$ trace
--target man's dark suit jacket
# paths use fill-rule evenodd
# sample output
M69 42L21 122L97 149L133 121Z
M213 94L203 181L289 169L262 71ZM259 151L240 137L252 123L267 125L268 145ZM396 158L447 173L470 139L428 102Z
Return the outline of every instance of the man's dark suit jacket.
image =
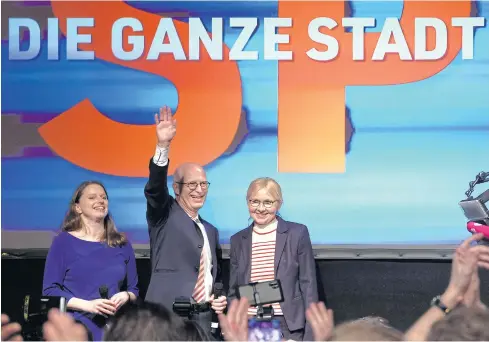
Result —
M280 280L283 292L284 300L280 305L289 330L292 331L305 328L304 340L313 340L312 331L305 318L305 310L309 307L310 303L318 301L318 296L314 256L308 230L305 225L287 221L277 216L278 224L276 237L275 260L275 278ZM230 278L228 299L235 296L237 286L249 284L251 275L251 261L253 224L237 233L231 237L230 258Z
M167 185L167 176L169 161L165 167L159 167L150 159L149 169L150 173L148 182L145 187L145 194L147 201L147 210L146 214L150 239L150 255L152 272L150 282L145 299L150 302L161 304L171 310L175 298L180 296L191 297L196 283L199 270L201 252L204 244L203 236L198 226L178 204L174 198L170 196ZM222 256L217 228L199 217L206 230L212 255L212 275L215 283L217 279L219 263Z

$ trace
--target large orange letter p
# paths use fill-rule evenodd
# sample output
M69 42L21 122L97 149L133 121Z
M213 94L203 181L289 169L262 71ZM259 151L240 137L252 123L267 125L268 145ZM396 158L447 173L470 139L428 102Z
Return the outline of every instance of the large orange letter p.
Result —
M279 1L279 16L293 18L293 27L284 29L280 32L289 34L291 43L282 45L281 50L292 50L294 54L294 61L279 61L279 92L278 163L280 172L325 173L339 173L345 171L345 87L357 85L387 85L408 83L425 79L434 75L450 64L461 48L461 28L451 28L452 17L468 17L471 13L471 0L441 2L437 1L405 1L403 13L400 23L410 51L414 48L415 17L434 17L443 20L448 29L448 48L444 57L436 61L400 61L399 56L391 55L384 61L354 61L352 55L352 34L344 31L340 25L345 13L344 1ZM314 47L321 51L326 47L312 42L308 34L308 24L321 14L335 20L340 26L328 33L339 41L339 54L337 59L327 62L313 61L305 53ZM365 37L365 57L371 58L379 37L380 33L367 33ZM434 46L434 34L428 34L427 46Z

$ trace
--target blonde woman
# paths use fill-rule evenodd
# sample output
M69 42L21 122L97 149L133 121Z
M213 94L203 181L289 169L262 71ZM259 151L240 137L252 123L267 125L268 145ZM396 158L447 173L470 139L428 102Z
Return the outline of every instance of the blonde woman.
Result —
M246 197L249 213L253 222L246 228L231 237L230 258L230 298L235 296L236 287L253 282L261 282L277 279L281 281L284 299L282 303L271 304L274 310L274 318L280 321L284 339L299 341L313 339L311 328L306 324L305 311L310 304L318 301L318 297L314 257L308 229L305 225L287 221L278 216L278 212L283 202L281 187L276 181L270 178L259 178L251 182ZM250 308L248 313L251 317L256 314L256 308Z

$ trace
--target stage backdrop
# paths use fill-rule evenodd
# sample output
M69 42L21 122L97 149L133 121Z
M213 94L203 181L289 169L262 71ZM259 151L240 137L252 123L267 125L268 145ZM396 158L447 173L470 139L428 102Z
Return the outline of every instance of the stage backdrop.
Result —
M100 58L90 61L67 61L65 38L60 34L60 59L47 60L46 18L69 16L69 11L54 2L2 2L2 230L15 232L28 230L53 232L59 229L73 191L81 181L92 179L102 181L109 191L111 211L120 230L128 233L135 243L148 243L143 189L146 182L147 166L155 146L153 114L163 105L169 105L175 112L179 123L176 144L171 156L173 165L186 159L204 162L211 186L202 216L219 228L222 242L227 243L231 235L249 224L245 196L250 180L264 176L274 177L281 185L284 197L281 217L308 225L314 244L392 244L429 246L456 243L467 236L464 217L458 206L471 180L482 170L488 171L489 125L489 30L486 26L475 31L473 60L463 60L460 51L444 64L411 82L405 76L389 82L388 77L406 73L409 63L398 63L396 67L381 67L383 62L378 62L370 80L334 85L335 96L328 92L329 73L318 72L312 86L278 77L287 68L300 60L281 62L263 59L264 18L277 17L283 3L271 2L128 2L123 4L155 16L168 16L187 24L189 17L200 17L210 32L212 17L224 18L224 40L228 48L235 43L242 28L230 28L228 17L258 17L258 26L245 49L258 51L258 60L237 61L183 61L138 68ZM29 16L41 24L41 54L33 60L15 61L8 59L8 18ZM400 17L407 3L356 1L344 4L346 16L376 17L377 27L367 29L370 35L380 31L387 17ZM338 60L323 63L334 79L349 73L353 62L343 63ZM489 17L489 1L477 3L477 16ZM345 161L338 153L338 136L344 139ZM283 6L283 16L299 15L301 11ZM111 7L122 4L102 5L99 15L109 16ZM345 122L338 120L338 109L343 100ZM26 48L30 36L23 32L21 45ZM332 131L328 125L344 129L345 134ZM431 62L411 62L420 68ZM301 96L286 102L295 92ZM329 16L320 10L315 16ZM311 110L317 120L311 123ZM329 149L329 140L336 145ZM338 160L331 159L336 152ZM181 37L186 52L185 39Z

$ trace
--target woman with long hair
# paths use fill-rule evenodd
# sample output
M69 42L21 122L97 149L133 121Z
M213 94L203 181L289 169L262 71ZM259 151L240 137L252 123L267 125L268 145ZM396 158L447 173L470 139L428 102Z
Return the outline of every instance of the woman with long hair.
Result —
M312 246L308 230L305 225L284 220L277 214L283 203L281 187L273 178L264 177L252 181L248 189L246 197L250 216L253 221L249 226L231 237L230 256L230 292L228 298L234 298L236 287L254 282L262 282L280 279L284 302L271 304L274 318L279 321L284 340L313 340L311 327L306 323L305 312L309 305L318 301L318 297L315 266ZM256 316L257 308L251 307L247 313L251 316Z
M67 307L77 321L84 324L94 340L98 341L102 340L103 331L108 316L112 316L120 307L129 301L135 301L139 293L137 285L138 281L134 252L131 245L124 235L118 232L108 209L108 194L102 183L95 181L85 181L77 188L72 197L68 211L63 222L61 232L54 238L47 257L44 274L43 285L43 296L58 296L66 298Z

